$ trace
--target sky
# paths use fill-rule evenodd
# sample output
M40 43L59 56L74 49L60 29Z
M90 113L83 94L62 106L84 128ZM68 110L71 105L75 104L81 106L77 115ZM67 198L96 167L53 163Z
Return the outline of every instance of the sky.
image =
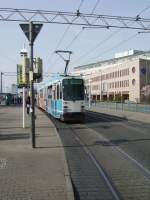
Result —
M71 60L69 66L69 71L71 71L74 67L107 59L113 58L115 53L132 49L145 50L149 50L150 38L150 34L137 34L138 30L120 29L85 29L83 30L81 26L66 25L48 24L44 24L41 31L36 39L34 46L34 57L41 57L43 60L44 78L46 78L44 74L48 75L59 72L64 72L65 62L54 52L59 49L65 51L67 46L68 50L72 51ZM80 6L80 12L91 14L91 13L98 14L126 16L134 17L141 13L140 17L150 18L150 1L146 0L125 0L127 1L119 0L41 0L25 0L27 1L19 0L0 0L0 8L10 8L33 9L55 11L75 12ZM19 26L19 22L10 22L0 21L1 25L0 32L0 72L16 72L16 65L21 62L20 56L20 52L24 44L26 45L26 49L29 50L27 40ZM7 91L12 83L16 83L16 76L9 76L5 75L3 78L3 90Z

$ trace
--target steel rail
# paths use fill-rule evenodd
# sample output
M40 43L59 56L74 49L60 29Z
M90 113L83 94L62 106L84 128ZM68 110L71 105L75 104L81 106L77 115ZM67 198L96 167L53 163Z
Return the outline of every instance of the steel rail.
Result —
M107 174L103 168L97 160L94 155L89 149L81 140L74 132L75 132L72 128L72 131L76 139L80 144L83 148L86 153L91 159L99 172L102 176L110 191L116 200L120 200L121 198L119 193L112 183L107 175Z
M96 159L95 157L90 151L87 146L87 145L84 144L81 140L76 134L73 128L74 127L72 127L67 124L68 125L62 124L68 127L66 128L69 129L70 129L74 136L76 140L80 145L83 149L86 154L92 161L95 166L105 182L109 190L113 196L115 200L119 200L121 199L121 195L117 190L107 175L107 174L103 168L100 164ZM53 118L51 118L54 124L55 125L58 132L61 131L62 127L58 127L59 122L55 119Z
M105 138L108 143L113 146L116 150L122 154L122 156L131 161L145 174L145 176L150 178L150 170L146 168L138 161L128 154L123 150L119 147L116 147L115 145L115 148L113 143L108 140L110 139ZM108 117L100 116L102 114L96 113L99 115L99 119L100 118L107 120L109 122L110 122L110 118L112 121L113 117ZM114 119L117 119L119 122L119 118L118 120L117 117L114 117ZM91 114L93 112L89 112L91 116ZM96 120L98 118L96 117L95 117ZM93 119L94 117L92 115Z

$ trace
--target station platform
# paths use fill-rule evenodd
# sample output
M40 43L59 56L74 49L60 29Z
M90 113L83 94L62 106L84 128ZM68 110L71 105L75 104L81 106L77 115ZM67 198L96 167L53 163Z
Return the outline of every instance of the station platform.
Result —
M54 126L50 120L43 112L36 108L36 148L33 149L31 143L30 116L26 115L26 128L22 128L22 107L14 106L0 106L0 200L73 200L74 196L69 172L67 164L63 147L60 139Z

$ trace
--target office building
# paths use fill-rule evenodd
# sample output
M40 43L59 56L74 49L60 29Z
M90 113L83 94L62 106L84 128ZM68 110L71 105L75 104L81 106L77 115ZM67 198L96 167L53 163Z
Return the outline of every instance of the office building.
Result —
M143 91L145 87L150 85L150 51L145 51L132 50L116 54L115 53L115 58L85 65L81 66L74 67L73 73L77 75L82 75L85 80L86 89L87 93L91 95L93 99L100 100L114 100L119 99L125 100L127 99L138 103L143 102L145 98L145 94Z

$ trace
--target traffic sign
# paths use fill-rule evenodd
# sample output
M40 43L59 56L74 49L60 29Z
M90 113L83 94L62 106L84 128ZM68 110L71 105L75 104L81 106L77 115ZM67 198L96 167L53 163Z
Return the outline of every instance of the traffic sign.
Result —
M43 25L44 24L32 24L32 42L34 42L34 40L35 40ZM26 36L29 41L30 41L30 34L29 33L30 29L28 28L30 28L30 24L20 24L20 26Z

